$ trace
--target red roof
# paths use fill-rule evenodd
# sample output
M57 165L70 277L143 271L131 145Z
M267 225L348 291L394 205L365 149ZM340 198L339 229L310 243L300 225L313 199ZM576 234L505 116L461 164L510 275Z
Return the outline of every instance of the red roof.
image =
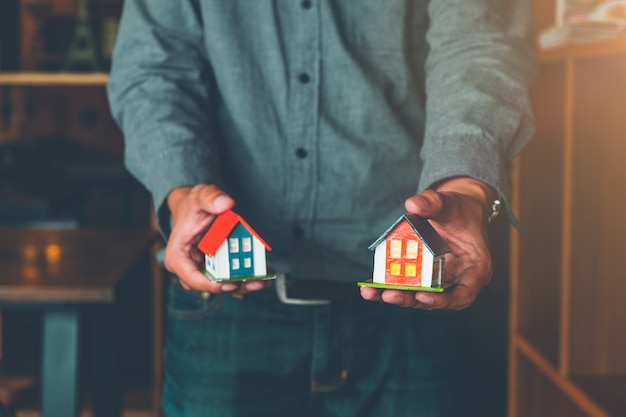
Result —
M228 236L239 222L262 243L269 252L271 248L242 217L231 210L228 210L217 217L211 225L207 232L197 245L200 250L207 255L213 256L221 244Z

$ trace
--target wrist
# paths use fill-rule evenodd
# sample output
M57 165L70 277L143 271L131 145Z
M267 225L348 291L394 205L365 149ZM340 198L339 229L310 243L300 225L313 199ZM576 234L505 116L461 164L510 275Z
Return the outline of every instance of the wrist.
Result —
M502 206L502 202L497 191L489 185L472 177L460 176L458 177L453 177L440 181L432 186L431 189L443 193L448 192L460 194L473 200L480 208L482 212L482 217L490 224L498 215Z

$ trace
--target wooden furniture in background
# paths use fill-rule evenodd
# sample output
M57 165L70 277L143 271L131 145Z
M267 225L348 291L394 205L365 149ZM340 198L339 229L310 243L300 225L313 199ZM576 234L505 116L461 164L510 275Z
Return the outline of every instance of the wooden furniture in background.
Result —
M108 74L104 73L82 73L56 72L52 73L38 72L0 72L0 85L25 86L53 86L68 87L105 86L108 79Z
M164 253L165 243L160 234L152 248L151 252L152 314L152 380L151 393L152 405L151 405L153 417L161 417L162 413L161 406L162 391L163 379L163 361L165 318L165 294L168 283L168 274L164 266ZM151 226L155 233L159 233L156 217L153 210L151 213Z
M121 133L110 114L106 97L105 87L109 74L101 73L78 73L60 72L56 73L34 72L0 72L0 99L4 112L0 117L0 144L21 141L40 141L47 138L60 137L77 144L99 151L105 156L113 156L121 154L123 150L123 141Z
M0 146L11 147L26 143L35 149L50 138L82 147L102 156L96 163L76 164L72 159L70 168L65 162L53 161L65 169L72 187L79 188L80 192L72 194L73 204L82 204L80 226L113 227L149 227L149 196L127 176L122 163L123 139L109 112L105 92L112 49L121 12L122 0L89 0L90 21L97 43L102 72L64 72L76 17L78 0L1 0L0 5L0 121ZM139 379L146 374L150 380L155 416L160 412L162 316L164 272L162 266L153 264L148 272L153 274L153 298L134 295L138 302L121 297L127 313L123 321L127 328L136 328L127 342L130 346L125 349L125 358L135 366L126 371L126 376L140 374ZM152 311L143 316L144 303L153 301ZM146 348L153 348L152 357L143 353ZM155 246L151 254L153 261L159 249ZM144 322L152 319L152 329ZM0 163L0 177L4 176L3 167ZM139 384L142 391L144 381L130 383ZM0 156L7 159L0 148ZM0 202L6 196L0 193ZM18 151L11 151L9 157Z
M0 417L16 417L16 408L21 398L25 393L37 386L37 382L36 378L27 376L5 376L0 373Z
M624 187L626 144L626 38L592 42L539 52L540 71L532 93L537 123L537 134L513 165L513 211L517 213L526 233L512 232L510 265L511 277L509 367L509 417L542 417L563 416L616 417L626 415L626 320L626 279L626 257L623 252L626 229L626 191Z
M108 151L118 151L110 148L121 143L121 134L110 117L103 87L106 82L112 51L122 7L122 0L81 0L88 10L89 18L85 25L78 25L79 0L3 0L0 6L0 103L2 110L0 117L0 142L15 139L23 140L55 135L61 135L78 142L89 141L88 145ZM92 50L100 72L60 73L64 69L76 69L71 64L71 46L76 44L77 27L86 27L95 40ZM82 88L66 89L68 85Z
M0 227L0 309L15 308L42 311L42 413L43 417L65 416L69 417L78 416L79 342L79 322L88 308L93 309L113 304L116 300L116 292L131 268L143 255L147 255L157 236L151 229L126 230L96 229L71 230L36 229ZM105 317L112 314L112 310L106 310L103 314L92 314L90 323L95 342L92 347L95 353L93 381L99 385L92 393L93 414L112 417L120 413L121 400L115 370L115 326Z

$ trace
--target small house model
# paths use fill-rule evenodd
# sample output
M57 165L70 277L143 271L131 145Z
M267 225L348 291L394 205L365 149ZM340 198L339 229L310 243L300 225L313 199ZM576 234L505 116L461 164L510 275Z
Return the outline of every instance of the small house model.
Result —
M233 211L230 210L218 215L198 244L198 248L204 253L205 257L204 267L210 279L218 281L253 279L269 279L266 262L266 254L271 248L252 228L244 219Z
M375 251L374 262L373 283L381 285L423 288L443 288L444 254L452 251L426 219L414 214L404 214L368 248Z

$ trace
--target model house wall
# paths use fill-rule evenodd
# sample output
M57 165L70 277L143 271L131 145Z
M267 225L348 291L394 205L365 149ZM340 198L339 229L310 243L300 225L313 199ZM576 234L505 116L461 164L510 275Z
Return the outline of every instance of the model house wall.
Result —
M219 280L246 277L258 277L267 275L266 250L272 250L269 246L243 218L230 210L218 216L198 245L199 249L205 254L205 268L212 278Z
M443 255L451 250L427 221L419 216L406 214L402 216L375 242L369 248L374 250L374 261L373 282L383 284L423 287L441 286L443 279Z

